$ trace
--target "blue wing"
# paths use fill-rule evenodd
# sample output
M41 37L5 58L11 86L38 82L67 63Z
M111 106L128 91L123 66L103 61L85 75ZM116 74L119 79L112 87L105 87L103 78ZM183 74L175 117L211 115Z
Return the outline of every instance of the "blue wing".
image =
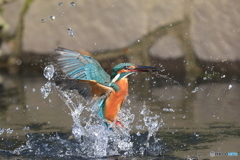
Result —
M64 48L59 47L55 50L57 54L55 57L56 58L58 67L62 70L65 75L71 79L84 80L93 80L103 85L108 86L110 82L110 77L103 69L97 61L91 57L84 55L81 54L77 52L69 50Z

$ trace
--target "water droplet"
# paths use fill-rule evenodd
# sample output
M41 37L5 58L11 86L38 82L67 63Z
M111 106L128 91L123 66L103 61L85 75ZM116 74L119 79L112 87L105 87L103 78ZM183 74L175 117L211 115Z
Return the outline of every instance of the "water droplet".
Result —
M36 109L38 110L39 108L37 105Z
M61 2L57 4L60 6L62 6L64 4Z
M55 16L50 16L51 21L52 20L55 20Z
M231 83L228 88L229 89L233 88L232 87Z
M34 88L33 87L32 92L35 92L37 90Z
M136 40L139 42L140 42L140 40Z
M70 5L71 7L75 7L76 4L73 2L71 2Z
M144 127L140 125L136 125L135 128L138 130L142 130L143 128Z
M4 128L1 128L0 126L0 135L4 133Z
M7 134L10 134L14 131L10 128L6 129Z
M53 77L55 70L53 65L49 65L45 67L44 70L43 74L45 78L49 80Z
M76 36L74 35L74 31L70 28L68 28L68 34L72 37Z
M194 135L196 138L199 138L199 133L197 132L195 132Z
M196 88L190 93L196 93L198 91L198 87L194 87Z
M138 136L141 136L141 133L139 132L138 131L136 135Z
M216 117L216 113L212 113L212 117Z
M172 108L168 109L169 108L163 108L163 111L168 112L175 112Z
M51 82L47 82L44 86L42 86L40 90L44 99L47 98L51 91ZM38 108L37 107L37 109L38 109Z
M44 23L47 21L44 19L42 19L41 22Z
M30 130L30 128L28 127L24 127L23 130Z

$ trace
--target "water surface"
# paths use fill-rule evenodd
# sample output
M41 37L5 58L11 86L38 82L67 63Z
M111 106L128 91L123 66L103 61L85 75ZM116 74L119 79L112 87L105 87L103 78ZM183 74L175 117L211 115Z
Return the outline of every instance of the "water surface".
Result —
M141 85L137 79L140 75L130 78L130 91L128 99L124 104L120 118L127 115L131 116L134 115L133 121L129 124L127 133L129 134L130 140L121 141L121 143L126 142L130 144L129 148L118 152L115 157L113 152L108 156L97 156L102 159L111 158L125 158L129 159L136 158L147 159L151 158L156 159L211 159L210 154L211 151L220 152L240 152L240 130L239 126L240 118L240 111L239 107L240 103L240 84L235 82L219 83L206 83L188 87L170 84L164 85L160 87L154 87L155 83L160 83L165 80L159 79L149 80L149 86ZM47 81L41 74L36 74L32 76L1 74L3 82L0 86L0 116L1 158L20 159L50 158L54 159L65 158L82 158L81 151L77 152L79 148L83 148L73 136L74 121L69 108L59 96L59 92L53 88L49 96L45 99L42 96L40 89ZM238 159L239 157L232 157L220 156L216 159ZM81 113L82 118L87 121L90 113ZM151 127L157 121L158 128L154 132ZM152 135L147 142L147 137L152 130ZM32 146L32 149L26 148L24 149L20 147ZM107 152L110 153L111 148L106 148ZM82 157L88 158L87 154ZM83 98L81 101L85 104ZM127 143L122 145L126 147Z

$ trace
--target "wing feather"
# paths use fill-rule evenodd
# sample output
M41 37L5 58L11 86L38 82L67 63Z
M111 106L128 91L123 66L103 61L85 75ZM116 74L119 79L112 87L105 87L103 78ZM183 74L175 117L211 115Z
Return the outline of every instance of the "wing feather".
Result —
M110 82L110 77L103 69L97 61L91 57L84 55L81 54L77 52L58 47L55 51L56 51L57 54L56 54L55 58L57 62L57 67L65 74L67 78L72 79L95 81L103 85L108 86Z
M106 86L99 83L93 80L88 81L86 80L80 80L70 79L66 79L64 80L58 81L57 80L56 85L60 86L62 90L77 90L79 94L85 98L85 99L90 100L93 98L97 98L103 95L107 95L111 92L115 92L113 88L111 87Z

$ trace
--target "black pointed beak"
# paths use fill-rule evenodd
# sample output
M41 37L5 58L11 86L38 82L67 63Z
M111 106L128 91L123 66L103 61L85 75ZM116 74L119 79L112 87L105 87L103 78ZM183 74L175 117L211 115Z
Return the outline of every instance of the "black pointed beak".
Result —
M132 68L132 71L139 72L154 72L158 70L156 67L146 66L137 66L134 68Z

